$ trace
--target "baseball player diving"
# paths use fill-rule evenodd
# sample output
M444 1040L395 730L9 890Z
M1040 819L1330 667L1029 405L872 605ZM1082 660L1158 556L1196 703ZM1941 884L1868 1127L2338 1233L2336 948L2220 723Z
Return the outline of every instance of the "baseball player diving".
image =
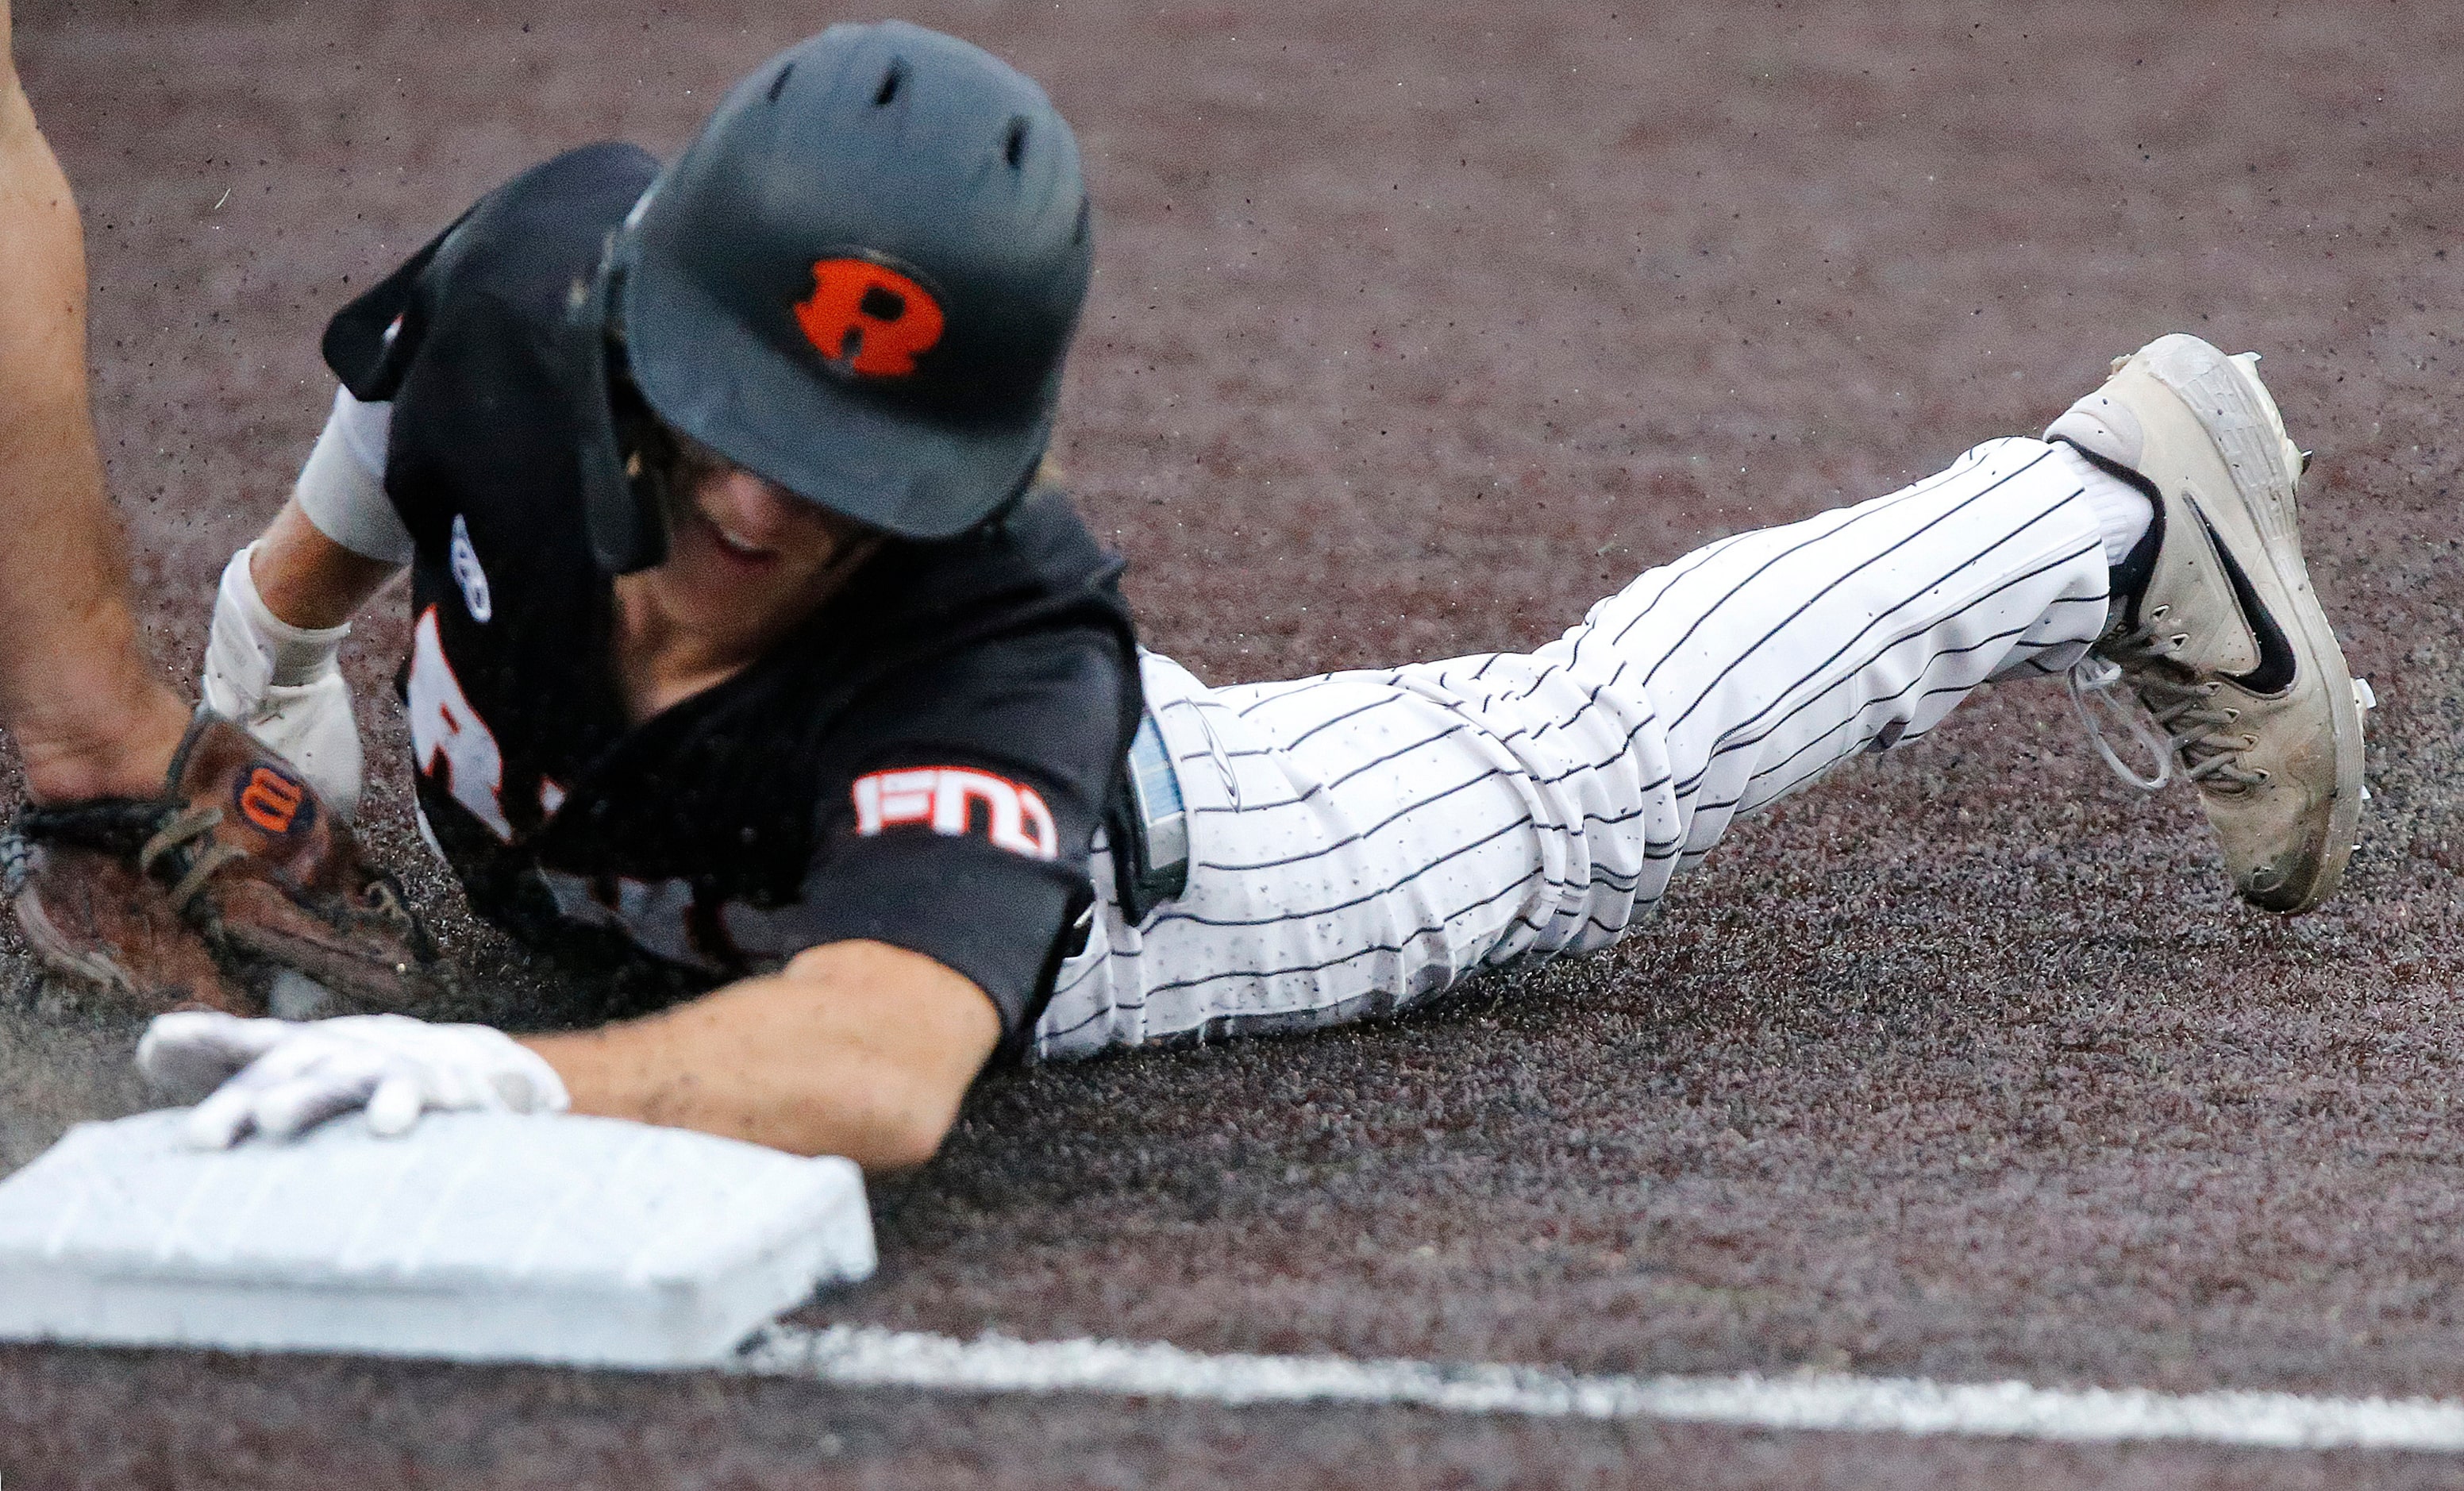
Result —
M20 818L14 904L50 967L159 1010L138 1057L208 1146L288 1133L353 1109L388 1133L439 1107L565 1108L700 1129L887 1170L929 1158L985 1063L1322 1025L1406 1008L1486 968L1604 947L1627 933L1729 825L1852 756L1922 738L1982 682L2037 676L2095 731L2100 690L2125 683L2149 769L2104 757L2143 785L2185 778L2199 795L2237 893L2262 909L2300 912L2337 887L2362 802L2362 706L2301 560L2294 500L2302 459L2252 364L2186 335L2151 342L2035 438L1991 440L1906 490L1785 527L1731 536L1642 575L1541 649L1220 688L1138 647L1110 558L1040 471L1094 248L1074 137L1034 83L966 43L898 22L830 28L745 77L671 164L613 143L565 153L504 184L329 323L322 350L342 386L287 506L221 577L199 713L161 796L45 801ZM347 837L363 759L336 654L355 615L407 568L414 637L402 671L422 825L484 916L610 991L592 1027L529 1035L419 1018L451 982ZM262 919L221 888L233 873L282 904Z

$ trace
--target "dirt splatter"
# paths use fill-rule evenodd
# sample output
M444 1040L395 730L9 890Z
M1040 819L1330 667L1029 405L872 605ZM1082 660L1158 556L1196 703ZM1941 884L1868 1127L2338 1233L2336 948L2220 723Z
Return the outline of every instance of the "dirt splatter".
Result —
M1923 746L1849 769L1743 830L1615 954L1485 982L1412 1021L989 1079L937 1163L880 1194L884 1275L817 1314L956 1331L1163 1337L1191 1348L1511 1359L1607 1371L1843 1367L1949 1377L2415 1394L2464 1392L2464 1144L2449 1112L2464 1045L2448 1002L2464 983L2464 830L2453 791L2464 715L2453 342L2464 272L2464 17L2439 7L2040 5L1625 6L934 4L910 12L992 45L1045 81L1081 131L1101 211L1099 268L1058 449L1097 528L1127 552L1150 641L1219 681L1540 642L1627 576L1707 537L1891 489L1987 436L2036 430L2123 351L2173 327L2258 351L2299 437L2321 451L2305 493L2313 567L2357 665L2376 676L2375 817L2342 900L2287 924L2233 906L2190 801L2131 795L2098 770L2050 690L1993 691ZM811 23L768 0L658 11L556 0L528 8L20 5L23 69L84 200L95 265L98 410L165 666L194 668L213 573L278 503L330 391L313 350L322 316L503 175L560 146L613 133L671 151L729 79ZM2432 1484L2453 1467L2400 1458L2101 1450L1446 1420L1406 1413L1216 1410L840 1393L785 1385L23 1349L0 1352L0 1470L22 1484ZM69 1121L142 1101L116 1063L132 1033L23 981L0 1025L0 1165L23 1161ZM519 970L466 920L409 834L399 726L379 708L405 629L392 614L366 626L351 666L369 704L372 834L472 960Z

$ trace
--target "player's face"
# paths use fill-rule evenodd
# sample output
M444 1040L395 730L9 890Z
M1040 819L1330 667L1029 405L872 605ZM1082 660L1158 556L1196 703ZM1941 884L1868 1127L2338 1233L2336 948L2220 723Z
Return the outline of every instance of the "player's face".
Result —
M863 529L741 468L696 449L680 460L671 484L671 542L668 559L651 571L668 614L713 640L740 636L750 642L765 642L810 612L848 571L869 540Z

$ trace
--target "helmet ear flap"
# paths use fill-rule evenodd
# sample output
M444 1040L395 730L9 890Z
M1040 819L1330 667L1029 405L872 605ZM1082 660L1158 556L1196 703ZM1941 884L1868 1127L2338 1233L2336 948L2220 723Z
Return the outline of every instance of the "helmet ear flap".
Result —
M619 305L623 273L612 245L593 282L578 286L567 319L566 334L576 393L576 454L588 539L600 568L613 577L661 563L667 553L667 485L674 452L672 440L631 378Z
M610 410L622 472L635 507L646 524L656 529L660 558L664 558L671 486L679 452L674 435L650 408L623 364L621 344L610 341L608 379Z

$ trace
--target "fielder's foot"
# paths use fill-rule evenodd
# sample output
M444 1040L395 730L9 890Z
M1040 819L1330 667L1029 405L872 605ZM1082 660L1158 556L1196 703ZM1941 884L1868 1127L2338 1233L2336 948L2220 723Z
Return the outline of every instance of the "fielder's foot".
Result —
M2307 576L2298 537L2295 492L2303 460L2255 369L2255 354L2229 357L2198 338L2175 333L2119 362L2104 387L2074 404L2046 432L2146 490L2156 509L2145 581L2123 597L2093 652L2117 667L2166 733L2167 765L2196 784L2238 894L2256 906L2282 912L2304 911L2334 891L2354 844L2364 793L2362 700Z

